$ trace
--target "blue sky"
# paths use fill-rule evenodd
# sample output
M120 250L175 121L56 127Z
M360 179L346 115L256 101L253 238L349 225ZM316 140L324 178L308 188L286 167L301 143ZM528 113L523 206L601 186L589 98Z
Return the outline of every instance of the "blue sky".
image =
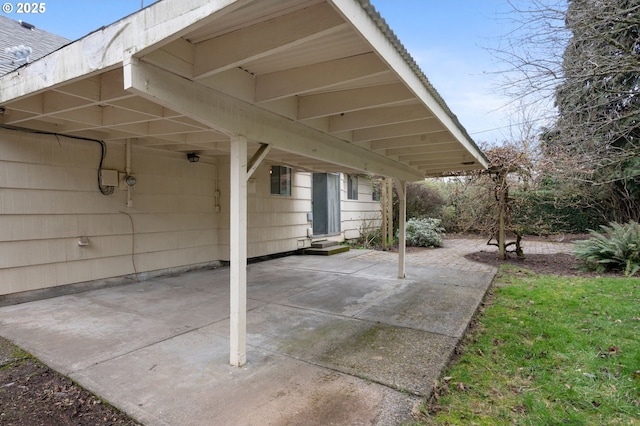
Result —
M473 138L477 141L500 142L507 137L509 124L514 121L508 107L509 100L500 94L499 77L494 73L504 66L497 61L489 51L489 47L496 47L500 38L507 33L511 8L506 0L371 0L426 75Z
M487 47L496 46L498 37L505 34L507 30L506 14L511 8L506 0L371 0L449 106L476 141L500 142L507 137L509 123L514 121L506 105L509 101L499 94L497 78L492 74L500 66L488 51ZM47 8L43 14L16 14L17 1L10 0L15 10L2 15L15 19L21 19L42 29L74 40L140 9L142 5L148 6L153 0L50 0L43 2ZM520 0L519 4L527 2Z

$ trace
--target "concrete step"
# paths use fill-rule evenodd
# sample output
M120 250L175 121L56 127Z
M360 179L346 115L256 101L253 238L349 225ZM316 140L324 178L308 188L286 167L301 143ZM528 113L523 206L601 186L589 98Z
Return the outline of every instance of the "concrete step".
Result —
M349 246L345 245L332 245L332 246L321 248L308 248L303 251L304 255L323 255L327 256L335 254L349 251Z
M336 246L340 243L336 242L338 241L321 240L319 241L312 242L311 247L314 248L325 248L329 247Z

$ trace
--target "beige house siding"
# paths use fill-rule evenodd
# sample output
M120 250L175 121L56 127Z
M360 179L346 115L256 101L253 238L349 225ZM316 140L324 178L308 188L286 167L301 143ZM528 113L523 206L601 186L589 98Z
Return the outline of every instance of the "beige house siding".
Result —
M100 144L93 142L52 136L0 130L0 294L5 294L100 279L218 260L218 222L212 195L215 188L216 166L207 164L190 164L179 154L134 147L132 154L132 171L139 180L132 194L133 208L126 207L126 191L116 189L113 195L103 196L97 189L97 167L100 157ZM108 144L103 169L125 170L125 144ZM89 247L78 247L78 237L88 237Z
M206 161L190 164L183 154L132 145L131 170L138 180L131 193L132 206L127 208L127 190L116 188L112 195L102 195L97 189L97 169L101 152L99 143L56 136L0 130L0 295L78 283L229 260L229 157L219 157L217 165ZM291 251L310 246L308 214L311 210L311 173L293 170L291 196L270 195L270 166L275 165L265 161L254 173L249 183L248 206L248 258ZM345 180L342 176L342 233L338 238L356 238L363 223L379 219L379 203L371 200L371 185L366 177L359 177L359 196L357 201L347 200ZM125 143L108 143L103 169L125 171ZM89 246L78 246L79 237L88 237Z
M346 175L342 175L342 214L341 218L342 224L342 231L345 239L351 239L358 238L362 227L379 227L381 223L381 208L380 201L373 201L372 196L372 188L371 179L365 176L358 176L358 200L349 200L347 190L347 180Z
M311 223L307 221L307 213L311 211L311 175L307 173L292 171L291 196L271 195L269 170L271 166L276 164L265 163L258 167L254 173L248 185L248 198L247 202L248 216L248 229L247 234L249 258L292 251L305 247L309 247L310 240L307 236L307 229L311 227ZM220 232L222 260L229 261L229 180L228 161L222 161L225 165L221 174L220 186L225 189L221 193L223 201L220 220L223 228Z

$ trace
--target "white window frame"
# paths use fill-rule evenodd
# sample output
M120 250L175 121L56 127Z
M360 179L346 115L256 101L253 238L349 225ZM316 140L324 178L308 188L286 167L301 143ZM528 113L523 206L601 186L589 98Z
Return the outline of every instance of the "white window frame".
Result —
M347 199L350 200L358 200L358 175L352 175L348 174L346 175L347 183Z
M278 196L290 197L292 190L292 174L293 172L291 167L279 165L274 165L276 166L271 166L269 171L270 175L270 194ZM277 192L273 191L277 186ZM275 185L278 181L280 184Z

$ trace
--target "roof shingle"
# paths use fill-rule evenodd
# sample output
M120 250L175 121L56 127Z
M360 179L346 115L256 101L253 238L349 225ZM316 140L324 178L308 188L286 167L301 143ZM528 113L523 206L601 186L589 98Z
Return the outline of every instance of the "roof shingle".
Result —
M15 59L12 54L4 52L6 48L22 45L32 48L32 52L29 58L31 62L44 56L71 42L68 39L36 28L30 29L24 26L18 21L0 15L0 76L5 75L22 65L20 64L3 64L3 62Z

